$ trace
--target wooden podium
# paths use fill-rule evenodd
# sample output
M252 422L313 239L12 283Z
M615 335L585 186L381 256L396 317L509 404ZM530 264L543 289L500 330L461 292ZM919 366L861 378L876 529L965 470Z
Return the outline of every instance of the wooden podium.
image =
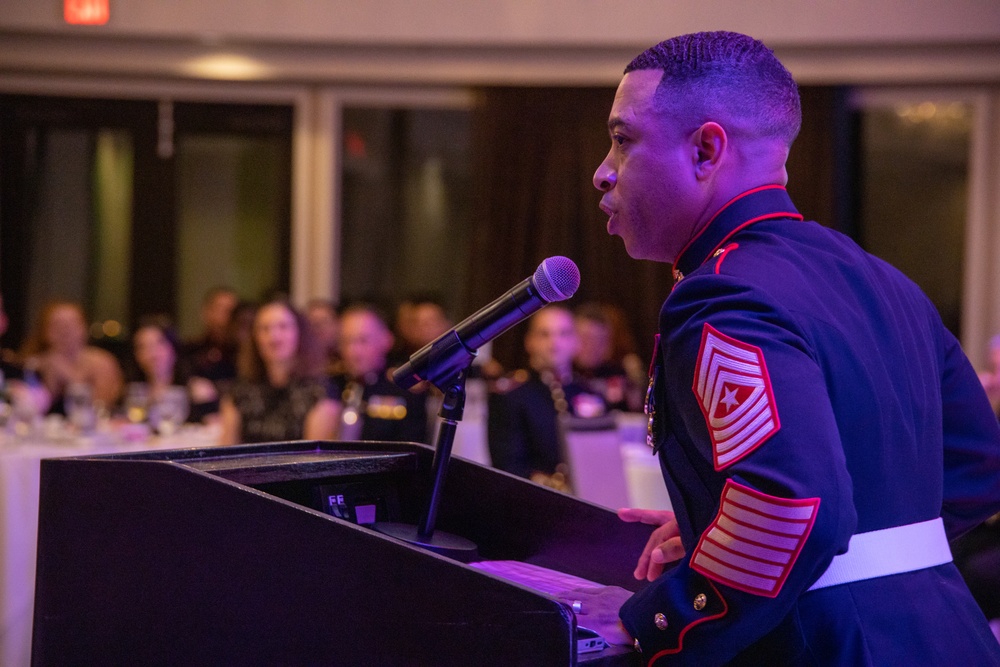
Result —
M32 656L34 665L99 664L186 665L639 665L630 647L611 647L595 653L576 653L576 616L564 602L373 530L372 521L417 523L426 502L433 449L413 443L304 441L221 448L193 449L43 460ZM630 576L650 528L619 521L612 512L484 466L454 458L444 485L437 528L473 541L482 560L518 560L633 591L642 585Z

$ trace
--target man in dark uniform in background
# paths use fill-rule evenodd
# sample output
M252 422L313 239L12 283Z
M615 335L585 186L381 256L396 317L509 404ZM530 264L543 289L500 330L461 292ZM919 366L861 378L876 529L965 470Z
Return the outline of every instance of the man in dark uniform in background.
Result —
M308 302L305 309L305 315L309 321L312 332L323 351L323 357L328 374L333 375L340 372L339 345L338 339L339 333L339 318L336 305L332 300L316 298Z
M348 306L341 314L339 340L341 361L343 373L332 378L343 405L339 438L343 440L370 440L428 442L428 421L424 393L406 391L395 385L387 375L387 356L393 345L393 336L384 319L374 307L366 304Z
M615 326L610 316L613 306L594 302L578 305L573 311L579 346L573 361L574 370L578 378L593 391L603 396L610 410L628 411L641 409L645 383L632 380L625 366L625 359L615 356ZM637 373L644 373L646 368L641 366Z
M393 328L395 338L394 347L389 356L390 365L400 365L409 360L410 356L451 328L451 321L442 302L433 295L416 293L408 296L398 304Z
M657 452L676 514L624 509L621 518L657 525L634 573L653 582L623 604L620 617L649 664L772 665L1000 664L1000 648L951 560L948 542L1000 510L1000 431L973 368L927 298L903 275L836 232L802 219L785 191L785 160L801 123L797 84L768 48L752 38L732 33L702 33L669 39L639 55L626 69L609 115L611 150L594 175L610 233L621 236L631 257L673 263L675 284L662 309L650 390L651 444Z
M571 364L579 345L572 312L560 305L549 305L532 316L524 343L529 356L529 368L497 381L489 398L488 417L488 441L493 466L503 470L560 489L568 489L561 445L560 419L567 415L588 418L602 416L606 411L606 405L602 397L575 380Z
M229 326L231 317L239 301L237 293L232 288L219 286L208 290L204 295L199 313L203 327L202 333L196 338L184 344L181 354L192 375L208 379L217 384L235 378L237 346L235 341L231 338Z

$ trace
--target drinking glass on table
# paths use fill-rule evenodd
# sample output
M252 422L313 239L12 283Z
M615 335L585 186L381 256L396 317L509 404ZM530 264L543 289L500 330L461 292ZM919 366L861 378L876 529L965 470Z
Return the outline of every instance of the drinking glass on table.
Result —
M146 421L148 414L150 395L149 388L145 383L133 382L127 386L124 403L125 415L129 422L138 424Z
M149 420L152 427L161 435L170 435L178 431L187 418L189 411L189 403L186 388L179 386L172 386L165 389L155 402L149 407Z
M87 434L92 432L96 429L97 415L91 387L87 383L77 382L69 385L66 391L65 398L66 411L69 422L81 433Z

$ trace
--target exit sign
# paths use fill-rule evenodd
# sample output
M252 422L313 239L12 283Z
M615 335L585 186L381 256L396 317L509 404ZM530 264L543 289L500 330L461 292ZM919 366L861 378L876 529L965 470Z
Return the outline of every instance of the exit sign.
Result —
M109 19L109 0L64 0L64 18L67 23L77 25L105 25Z

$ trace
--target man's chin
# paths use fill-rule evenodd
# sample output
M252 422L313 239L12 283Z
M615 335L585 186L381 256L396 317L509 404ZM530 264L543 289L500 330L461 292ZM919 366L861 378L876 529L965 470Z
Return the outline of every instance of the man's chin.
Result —
M621 235L627 254L633 259L639 260L662 261L647 247L634 239L629 239Z

